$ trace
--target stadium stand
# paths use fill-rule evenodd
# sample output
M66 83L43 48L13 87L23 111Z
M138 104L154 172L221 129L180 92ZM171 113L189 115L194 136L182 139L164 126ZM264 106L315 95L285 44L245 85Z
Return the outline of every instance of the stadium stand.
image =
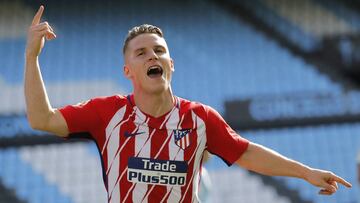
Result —
M218 189L213 190L209 198L213 202L228 202L251 203L257 203L261 202L274 203L289 203L291 202L288 198L284 197L279 197L276 191L273 187L265 186L264 185L260 177L256 176L249 176L247 172L243 170L237 169L230 170L226 169L214 171L213 170L210 174L212 181L216 183L225 186ZM257 191L261 191L262 195L247 195L253 193ZM238 195L232 195L236 193Z
M351 25L346 22L346 21L339 18L333 13L330 11L325 9L312 0L308 0L302 1L297 0L289 2L290 1L283 1L263 0L264 4L278 14L284 18L290 20L291 23L297 25L300 29L317 37L322 37L330 35L346 34L354 32L354 30ZM304 17L304 12L306 14Z
M27 164L23 162L19 156L17 149L8 149L1 152L1 157L4 164L1 170L1 177L7 187L15 190L18 198L23 201L28 202L53 202L57 199L62 202L66 202L64 198L58 192L54 186L49 184L45 181L43 176L35 171Z
M253 12L258 17L278 31L291 41L306 51L312 51L317 48L318 48L322 38L332 36L347 34L352 34L357 32L358 28L356 19L358 18L357 14L346 9L343 5L338 7L337 3L334 1L315 1L311 0L301 1L276 1L268 0L242 1L232 0L232 1L242 5ZM334 10L329 8L337 8Z
M335 173L342 174L344 178L352 182L354 187L351 191L340 190L332 198L316 195L317 191L314 187L301 180L285 178L278 178L286 182L289 188L293 188L300 192L302 197L306 200L323 203L340 202L344 203L349 202L356 202L356 200L359 189L357 184L356 169L356 160L357 152L360 147L360 138L359 134L360 126L359 122L352 124L347 124L324 126L311 126L303 128L291 128L268 130L250 131L242 132L241 134L251 140L269 147L289 157L300 161L304 163L315 167L332 169Z
M38 147L22 148L20 149L19 153L22 160L31 165L33 169L44 176L45 180L49 182L49 184L57 186L57 188L64 197L68 197L74 202L80 203L93 202L105 202L107 201L105 189L102 182L101 164L97 152L92 151L97 150L96 146L85 143L76 143L74 144L54 145L50 145Z
M79 98L74 91L69 90L76 85L74 81L85 81L102 80L119 81L123 91L128 93L131 89L127 80L122 76L121 69L122 60L119 51L121 47L120 34L126 32L124 27L149 21L164 27L176 66L179 70L174 75L174 89L178 95L204 102L213 106L222 112L222 99L233 97L248 97L258 94L279 94L288 92L315 91L340 91L341 87L316 71L310 64L306 64L303 60L292 55L269 39L257 32L246 24L235 19L207 1L200 1L195 4L185 3L178 5L165 3L162 9L176 8L168 18L164 19L154 12L150 19L144 20L142 16L138 16L131 19L132 22L122 22L121 16L116 15L99 18L84 9L81 16L87 16L86 21L91 21L98 26L95 31L91 25L86 25L85 20L77 19L71 11L61 17L56 18L57 13L50 4L48 20L53 22L59 33L57 40L48 43L42 57L43 76L51 88L54 82L61 81L72 82L73 86L65 86L69 93L51 99L54 103L61 104L69 103L69 97ZM202 26L197 29L192 29L192 24L182 18L175 16L191 16L204 8L209 10L200 16L194 16L193 23ZM22 63L9 66L5 66L3 76L6 82L11 79L11 67L16 67L21 71ZM119 21L119 28L115 25L113 30L108 29L106 22L111 20ZM131 16L132 9L120 9L119 13ZM82 30L74 30L75 24L84 24ZM81 91L87 93L84 99L98 92L90 91ZM184 11L177 9L182 5L190 7ZM218 79L219 74L229 79L225 81ZM98 37L103 31L106 36L102 38ZM200 75L204 75L203 80L196 80ZM207 22L214 26L204 26L204 22ZM63 18L64 22L72 22L67 24L58 21ZM170 27L175 21L177 26L173 28ZM17 50L22 50L23 46L17 46ZM200 88L187 88L187 86L196 86ZM186 37L177 33L187 33ZM54 91L61 88L58 84ZM2 49L8 49L5 43ZM127 5L131 8L138 5ZM81 37L75 38L74 33ZM114 5L118 9L121 5ZM97 49L88 47L92 45ZM102 50L101 55L97 50ZM22 81L15 78L17 82ZM57 101L63 99L62 103ZM122 28L122 32L118 31Z
M46 202L68 203L73 202L79 203L82 202L106 202L106 194L103 186L101 174L101 165L97 156L94 155L94 145L85 143L74 144L52 145L29 147L25 147L18 149L10 149L2 150L0 154L2 162L7 164L0 170L0 176L7 187L15 190L19 199L29 203Z
M17 198L15 193L14 190L9 190L8 188L4 187L4 186L1 182L0 187L0 202L5 202L18 203L22 203L24 202L17 199L19 198Z
M314 64L321 72L330 76L333 80L337 80L344 84L347 83L346 88L352 89L352 83L359 84L360 72L357 67L360 63L359 51L358 22L359 16L353 6L349 6L349 2L337 1L269 1L265 0L253 1L244 1L228 0L227 10L232 10L240 16L248 21L263 32L293 53L299 56L309 63ZM223 5L219 0L218 5Z
M45 18L54 26L58 39L47 43L41 57L42 72L52 103L56 106L76 103L94 96L109 95L116 93L125 94L131 92L131 85L122 75L122 60L121 53L122 37L130 27L142 23L151 23L162 27L169 45L171 54L175 61L175 72L173 78L173 90L178 96L200 101L213 107L223 114L225 101L240 98L251 98L261 95L278 95L303 92L340 93L344 91L342 84L335 82L298 56L294 55L264 34L253 28L251 24L235 17L210 0L186 1L174 1L158 0L155 4L145 0L124 2L110 1L102 2L93 0L88 2L72 1L46 1ZM1 181L7 190L13 190L20 201L35 203L40 202L56 203L105 202L106 198L101 177L101 170L97 152L94 146L87 143L70 144L62 140L65 144L61 144L0 148L0 173ZM355 174L355 155L360 146L359 135L359 124L343 124L327 126L245 131L240 133L249 139L274 149L288 156L314 166L330 169L354 183L356 179ZM17 25L6 31L0 30L0 55L3 56L0 61L0 140L22 136L43 136L43 133L31 130L24 116L25 108L22 90L23 60L23 51L25 47L25 31L38 5L38 1L16 1L12 4L8 2L0 4L4 11L0 9L0 28L9 27L3 19L11 19L11 25ZM314 25L299 20L299 11L293 8L291 17L288 8L295 5L300 5L316 13L309 16L311 23L313 18L331 18L330 23L345 31L357 28L344 22L338 15L334 16L329 7L319 7L315 1L299 1L295 4L283 2L279 5L269 0L245 1L245 5L253 9L264 21L268 21L305 49L311 51L317 44L317 40L309 32L327 34L327 30L312 30ZM265 186L259 177L250 175L246 171L238 170L224 171L219 165L226 166L215 159L207 164L211 177L218 182L219 189L212 194L212 202L290 202L289 198L278 194L272 186ZM357 185L350 191L340 189L337 195L330 197L317 196L315 189L304 182L292 179L276 178L284 183L291 189L297 190L304 202L335 202L348 203L356 201Z
M356 6L354 6L355 4L359 5L358 4L357 2L346 1L348 0L343 1L329 0L328 1L322 0L316 0L314 1L320 4L320 5L334 13L336 16L351 25L351 27L355 30L353 31L358 31L360 27L360 16L359 14ZM353 4L352 6L348 6L351 5L350 2Z
M292 23L290 19L288 19L280 13L276 12L263 1L259 0L253 1L246 1L230 0L238 5L241 5L256 15L260 19L264 22L269 25L278 32L283 34L281 35L304 50L310 52L318 48L320 41L310 33L303 30L296 24Z

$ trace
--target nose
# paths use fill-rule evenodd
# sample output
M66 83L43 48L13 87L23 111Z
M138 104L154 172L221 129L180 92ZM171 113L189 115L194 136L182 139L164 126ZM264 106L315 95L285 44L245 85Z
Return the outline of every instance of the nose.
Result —
M159 58L155 51L150 51L149 54L149 59L147 60L152 61L150 60L155 60L159 59Z

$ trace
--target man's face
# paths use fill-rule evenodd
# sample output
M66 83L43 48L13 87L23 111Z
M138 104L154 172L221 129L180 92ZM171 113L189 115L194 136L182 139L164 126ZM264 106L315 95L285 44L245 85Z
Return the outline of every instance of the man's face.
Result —
M155 34L150 34L148 33L139 35L132 39L128 44L125 54L125 58L124 73L126 77L132 80L135 90L146 93L151 93L156 94L164 92L170 88L171 77L174 70L173 61L170 56L166 42L163 38Z

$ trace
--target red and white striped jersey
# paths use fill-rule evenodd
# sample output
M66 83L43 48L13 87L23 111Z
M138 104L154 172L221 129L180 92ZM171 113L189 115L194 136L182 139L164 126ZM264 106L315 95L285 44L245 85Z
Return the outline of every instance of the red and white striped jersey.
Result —
M235 133L215 110L205 105L176 97L176 103L172 109L164 115L156 118L144 113L135 105L133 96L116 96L96 98L80 104L66 106L60 110L66 121L70 132L69 138L80 133L88 133L95 141L101 154L105 186L108 194L108 202L114 203L127 202L198 202L197 192L200 179L199 175L202 161L204 149L220 157L229 165L235 162L247 148L249 142Z

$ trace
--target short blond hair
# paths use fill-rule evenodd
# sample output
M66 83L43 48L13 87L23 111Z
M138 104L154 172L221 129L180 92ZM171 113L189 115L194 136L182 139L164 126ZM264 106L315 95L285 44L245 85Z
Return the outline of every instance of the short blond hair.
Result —
M137 36L139 35L148 33L153 34L157 34L158 36L163 38L164 35L163 34L162 30L158 27L153 25L147 24L141 24L143 25L136 26L129 30L127 35L124 41L123 49L123 53L124 55L127 48L129 42Z

